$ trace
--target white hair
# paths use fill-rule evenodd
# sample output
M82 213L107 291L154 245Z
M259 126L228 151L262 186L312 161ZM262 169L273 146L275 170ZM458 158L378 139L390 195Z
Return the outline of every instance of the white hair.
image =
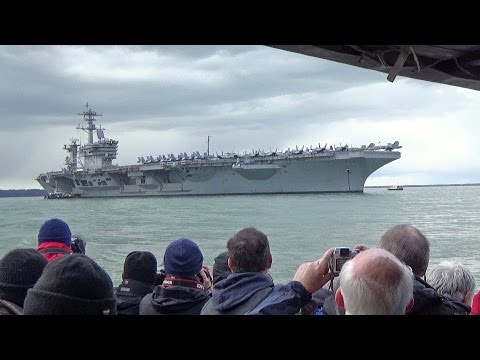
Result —
M476 285L475 279L471 273L466 267L459 263L454 261L443 261L427 272L427 282L442 295L447 295L461 302L471 306Z
M367 268L359 275L355 259L346 262L343 267L340 274L340 287L342 292L346 313L354 315L404 315L408 304L413 297L413 274L410 268L399 261L396 257L385 250L381 249L376 249L376 254L370 254L371 258L365 259L363 261L369 261L372 266ZM366 253L371 250L365 250Z

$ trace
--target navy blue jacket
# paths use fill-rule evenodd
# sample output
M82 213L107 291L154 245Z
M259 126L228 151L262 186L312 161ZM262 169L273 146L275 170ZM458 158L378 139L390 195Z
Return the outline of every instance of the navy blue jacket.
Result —
M274 285L270 276L255 272L249 272L247 273L234 273L214 285L212 298L206 303L201 312L201 315L231 315L254 314L294 314L299 311L301 306L305 305L312 297L300 283L295 281L291 282L286 285Z
M284 285L275 285L272 291L259 303L252 309L245 314L248 315L294 315L298 313L302 307L306 305L311 299L311 295L299 281L292 281Z

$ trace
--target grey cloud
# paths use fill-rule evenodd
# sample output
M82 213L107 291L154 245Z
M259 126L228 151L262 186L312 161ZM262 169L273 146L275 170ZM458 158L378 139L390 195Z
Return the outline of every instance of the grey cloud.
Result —
M192 137L196 143L212 134L217 150L250 150L259 146L284 148L294 146L295 141L308 133L310 126L334 124L347 119L355 119L360 122L384 121L390 118L436 117L466 109L473 112L480 94L472 91L466 96L456 88L398 77L393 84L386 81L386 74L261 46L0 46L0 142L20 138L23 132L46 130L61 127L68 129L65 133L63 143L76 134L75 126L83 120L76 114L84 110L84 104L88 101L92 108L105 116L97 118L97 122L108 129L107 136L118 134L125 136L128 129L166 132L175 131L183 139L176 146L192 146ZM0 158L0 166L10 174L23 174L56 169L63 156L57 158L57 149L47 150L53 143L46 141L35 164L15 163L4 156ZM133 154L136 150L124 148L120 137L120 153L131 158L143 154ZM33 151L35 140L31 140L32 148L25 147L26 154ZM154 151L167 152L176 150L163 148ZM342 136L351 137L347 128ZM325 141L324 134L319 134L319 141ZM187 147L177 151L188 151Z

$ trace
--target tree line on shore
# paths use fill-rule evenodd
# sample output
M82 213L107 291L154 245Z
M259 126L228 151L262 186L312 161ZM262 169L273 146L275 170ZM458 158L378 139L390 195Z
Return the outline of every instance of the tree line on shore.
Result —
M20 197L39 196L43 197L48 194L45 190L39 189L17 189L1 190L0 188L0 197Z

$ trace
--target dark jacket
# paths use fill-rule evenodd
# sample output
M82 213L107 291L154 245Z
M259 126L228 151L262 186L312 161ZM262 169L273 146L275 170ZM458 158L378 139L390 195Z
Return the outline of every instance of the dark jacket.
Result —
M201 312L201 315L242 315L254 307L257 303L261 301L264 296L273 289L274 285L270 276L255 272L249 272L245 273L235 273L231 274L226 278L215 283L213 290L213 294L210 300L206 303Z
M133 280L124 279L120 285L115 289L114 293L116 298L117 306L117 315L139 315L139 306L142 299L145 295L152 293L154 286L153 284L150 284Z
M454 314L457 315L468 315L471 311L471 307L465 303L461 302L454 298L447 295L444 295L445 298L450 301L454 309Z
M328 289L322 288L312 293L312 300L306 306L302 307L300 315L339 315L340 313L335 301L335 293Z
M444 296L440 295L437 291L421 278L416 277L414 283L414 304L411 310L405 315L452 315L459 314L459 308L451 301Z
M177 286L166 287L159 285L153 289L153 293L148 294L141 300L139 310L139 315L199 315L203 306L210 297L210 294L204 290L189 287Z
M255 272L247 273L235 273L220 281L214 286L212 299L203 307L201 314L204 315L242 315L240 314L251 315L265 314L272 315L293 315L300 311L300 308L311 300L311 294L308 293L302 284L296 281L292 281L285 285L274 285L270 276Z
M9 301L4 300L0 299L0 315L23 315L23 309L19 306L16 304Z
M299 281L292 281L284 285L275 285L271 292L268 293L267 296L252 309L245 314L247 315L294 315L298 313L302 307L310 301L312 297L311 295Z
M345 309L343 308L339 308L336 303L335 298L335 294L333 293L325 298L322 308L324 315L345 315Z
M330 290L323 288L322 288L312 293L312 300L315 300L319 308L321 308L324 304L325 300L334 293Z

